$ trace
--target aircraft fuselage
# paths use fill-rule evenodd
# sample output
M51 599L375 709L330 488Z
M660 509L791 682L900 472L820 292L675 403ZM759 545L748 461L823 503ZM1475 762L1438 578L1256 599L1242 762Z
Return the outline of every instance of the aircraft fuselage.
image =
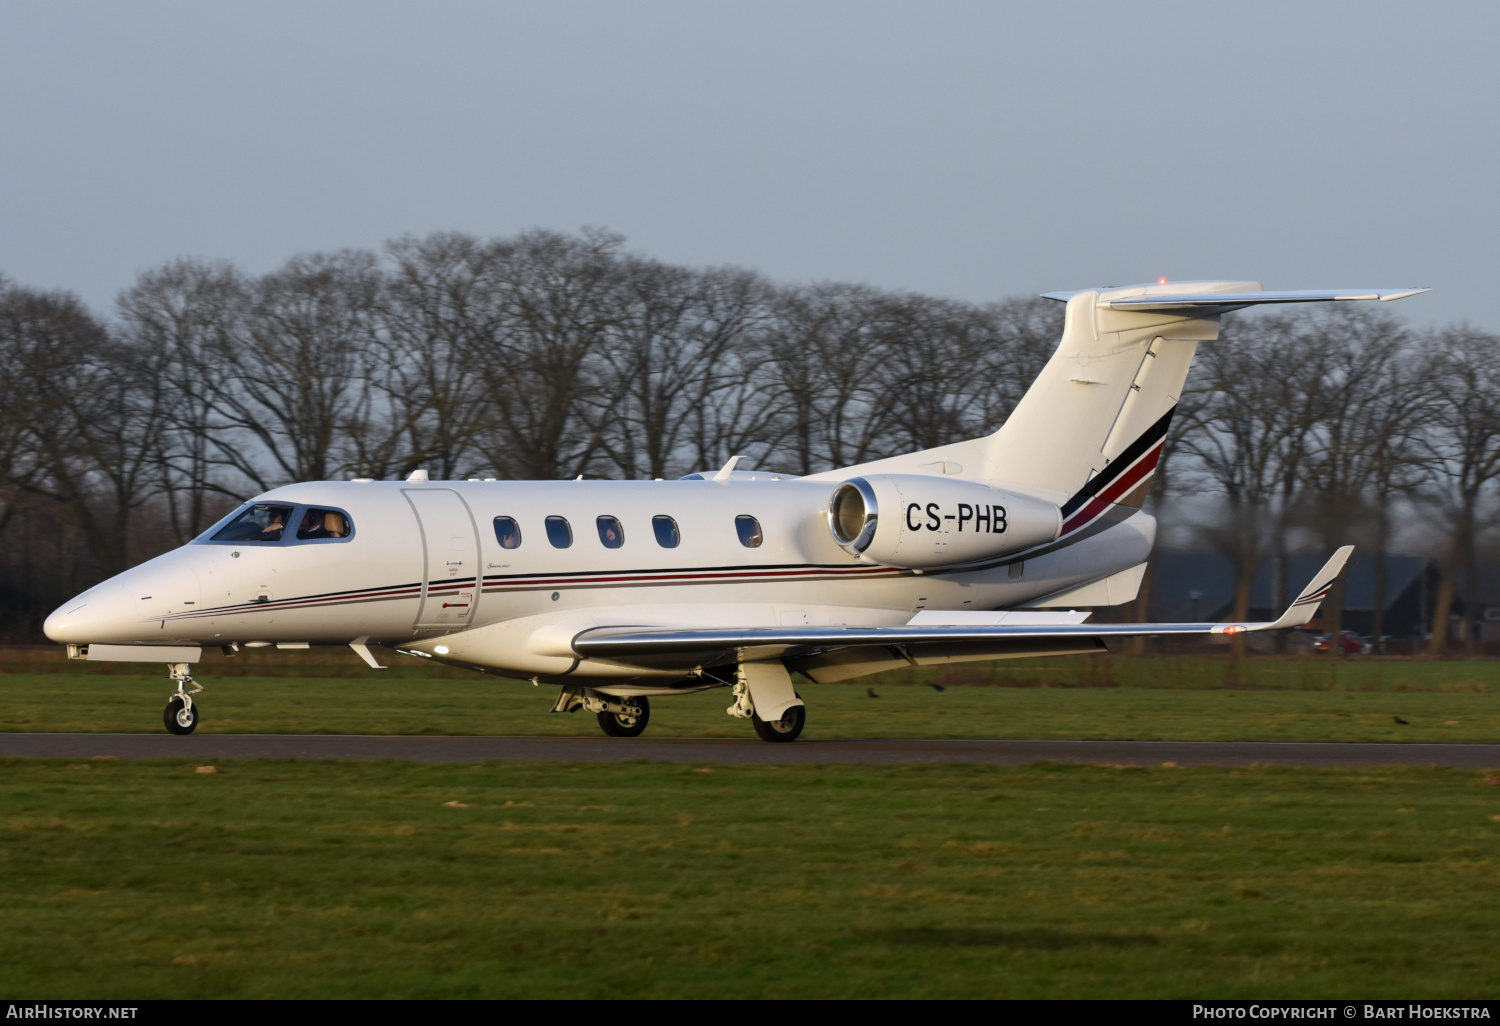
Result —
M764 479L750 480L499 482L327 482L286 485L247 503L288 509L278 538L214 540L233 516L193 542L106 581L59 609L46 623L48 636L60 642L149 645L346 644L352 641L406 648L510 676L578 679L650 676L640 668L578 660L547 638L568 636L599 624L691 623L703 626L902 625L921 609L989 610L1014 607L1139 564L1148 557L1155 529L1152 517L1137 513L1093 536L1035 557L974 569L921 573L862 562L834 541L827 518L830 482ZM348 518L346 536L298 539L297 527L314 511L334 511ZM463 652L437 652L441 639L463 633Z

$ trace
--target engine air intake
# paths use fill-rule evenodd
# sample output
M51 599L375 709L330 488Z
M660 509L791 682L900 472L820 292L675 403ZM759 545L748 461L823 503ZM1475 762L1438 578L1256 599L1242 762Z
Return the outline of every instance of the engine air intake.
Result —
M864 479L855 479L838 485L831 497L828 516L832 534L843 548L855 555L863 553L872 541L878 526L878 503L873 488Z

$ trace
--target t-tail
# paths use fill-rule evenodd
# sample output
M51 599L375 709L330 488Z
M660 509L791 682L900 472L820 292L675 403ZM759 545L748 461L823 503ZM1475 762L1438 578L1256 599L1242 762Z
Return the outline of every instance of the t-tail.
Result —
M1427 291L1423 289L1266 292L1253 282L1199 281L1130 286L1045 295L1067 304L1063 336L1054 355L1003 426L982 442L985 479L1061 495L1064 536L1086 528L1116 507L1141 508L1199 343L1217 341L1223 314L1261 304L1362 300L1391 301Z
M1426 288L1263 291L1257 282L1195 280L1044 294L1046 298L1066 303L1064 330L1056 351L1003 425L989 436L813 476L838 480L854 474L938 473L1027 492L1058 504L1062 512L1061 536L1073 535L1103 520L1120 520L1142 506L1199 343L1218 340L1222 315L1252 306L1288 303L1395 300L1425 292Z

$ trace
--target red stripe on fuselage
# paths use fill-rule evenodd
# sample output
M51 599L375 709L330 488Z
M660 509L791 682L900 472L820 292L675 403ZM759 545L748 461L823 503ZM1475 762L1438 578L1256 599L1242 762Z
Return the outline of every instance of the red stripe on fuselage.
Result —
M1067 519L1060 534L1066 535L1091 523L1112 504L1126 495L1153 472L1160 458L1161 443L1158 443L1130 467L1123 471L1116 480L1111 483Z

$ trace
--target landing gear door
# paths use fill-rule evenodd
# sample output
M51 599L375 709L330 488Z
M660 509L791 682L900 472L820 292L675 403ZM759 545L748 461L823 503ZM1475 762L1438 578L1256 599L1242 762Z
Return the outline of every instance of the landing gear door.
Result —
M422 601L414 626L416 630L437 633L463 629L473 622L479 598L481 565L477 529L470 510L457 492L444 488L402 490L414 510L420 523L423 537L424 567Z

